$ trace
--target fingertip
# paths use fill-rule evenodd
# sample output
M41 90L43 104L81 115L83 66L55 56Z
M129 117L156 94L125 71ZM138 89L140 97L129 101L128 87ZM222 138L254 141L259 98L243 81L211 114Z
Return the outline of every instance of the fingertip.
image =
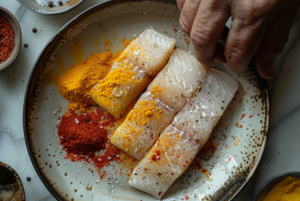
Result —
M245 59L241 56L238 54L231 52L225 51L225 55L227 62L228 65L231 70L236 74L240 74L244 72L247 68L250 61L250 59Z
M262 60L257 60L256 63L257 68L258 72L262 78L267 79L271 79L273 78L275 74L274 65L273 65L275 58L266 58Z
M200 54L202 54L198 49L194 47L193 49L193 53L196 59L200 62L203 67L207 70L211 69L213 64L213 58L209 59L205 58L202 57L204 56Z
M179 25L182 32L183 32L187 35L189 36L190 34L190 29L188 29L186 25L185 26L186 22L185 24L184 19L181 18L183 18L181 14L179 20Z

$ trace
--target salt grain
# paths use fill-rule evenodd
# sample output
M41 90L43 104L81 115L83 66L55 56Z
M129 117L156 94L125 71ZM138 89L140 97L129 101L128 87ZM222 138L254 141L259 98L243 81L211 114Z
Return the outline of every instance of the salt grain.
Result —
M75 119L75 123L78 124L79 124L79 121L76 117Z
M53 111L54 116L56 113L56 111Z

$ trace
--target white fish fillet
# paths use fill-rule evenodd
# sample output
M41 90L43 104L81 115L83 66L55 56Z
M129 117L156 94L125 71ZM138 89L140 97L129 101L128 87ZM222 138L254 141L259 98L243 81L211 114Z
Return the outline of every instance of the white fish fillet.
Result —
M168 63L164 68L149 85L146 92L144 92L126 118L124 122L116 131L110 140L115 146L134 157L140 160L153 145L159 136L171 122L176 114L183 106L187 100L197 88L204 79L206 72L199 62L195 58L195 57L186 51L179 49L175 49L170 58Z
M183 174L188 168L198 153L209 139L212 131L217 124L225 109L233 98L235 93L238 88L238 82L232 77L223 72L213 69L211 69L209 74L206 75L204 82L199 89L176 116L171 124L164 131L155 144L151 149L135 168L129 181L129 185L146 192L160 199L177 178Z
M91 96L96 103L113 115L118 119L125 111L127 106L144 90L154 77L166 64L170 55L173 52L176 40L174 39L159 33L151 29L148 29L141 34L138 38L131 42L128 46L116 60L113 65L109 73L104 80L103 80L91 89Z

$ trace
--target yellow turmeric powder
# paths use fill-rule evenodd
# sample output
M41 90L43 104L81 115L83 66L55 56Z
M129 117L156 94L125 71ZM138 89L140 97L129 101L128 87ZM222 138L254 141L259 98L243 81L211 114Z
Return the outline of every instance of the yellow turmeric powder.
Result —
M152 87L150 91L150 93L151 93L153 98L156 99L161 95L162 91L162 89L156 85Z
M120 155L120 159L122 162L122 166L125 167L129 167L129 168L133 167L133 168L138 164L139 160L138 160L124 152Z
M90 92L91 88L106 76L111 68L112 65L115 60L120 54L116 54L114 55L110 52L105 52L102 54L97 53L88 57L87 60L75 63L70 68L66 73L59 77L58 84L59 93L67 100L71 103L69 107L72 111L77 109L81 111L85 111L85 108L91 105L96 105L92 99L89 92Z
M128 115L127 117L128 121L135 122L139 124L141 124L145 126L147 125L147 121L153 121L153 117L154 118L159 121L161 121L161 113L165 113L163 109L156 108L155 110L156 104L156 102L154 101L149 101L143 100L138 103L138 104Z

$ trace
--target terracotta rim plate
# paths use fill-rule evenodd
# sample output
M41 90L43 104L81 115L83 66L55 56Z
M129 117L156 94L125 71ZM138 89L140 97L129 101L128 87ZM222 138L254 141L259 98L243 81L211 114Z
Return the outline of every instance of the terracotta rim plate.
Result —
M72 9L77 6L84 1L82 0L71 0L63 5L61 6L55 6L51 7L47 6L42 6L35 0L18 0L18 1L21 5L34 12L41 14L49 15L58 14L64 13Z
M126 178L113 173L122 166L115 164L116 170L111 166L104 168L108 173L103 180L100 180L96 170L92 165L79 162L71 162L65 158L66 153L61 148L58 137L55 123L64 112L60 107L65 109L69 103L59 95L57 86L52 84L53 73L63 74L56 60L59 56L67 69L74 62L71 50L77 41L81 41L84 50L85 58L92 53L105 51L104 38L110 39L112 44L111 49L114 53L121 49L122 43L117 43L120 38L132 39L137 36L147 28L153 28L158 31L176 39L176 46L189 51L193 49L187 37L181 32L178 24L179 12L175 1L170 0L158 1L127 1L117 0L103 3L95 6L81 13L64 26L58 32L48 43L38 58L32 71L27 88L24 106L24 130L27 147L33 164L42 181L57 200L155 200L152 196L132 188L128 184ZM256 169L261 158L266 142L269 123L269 99L267 83L258 76L254 63L252 62L246 72L240 75L232 74L227 65L215 63L214 67L233 75L239 82L239 89L214 131L210 140L211 149L205 153L201 152L197 157L195 162L188 171L177 180L164 195L163 200L179 200L183 199L198 200L205 198L209 200L232 200L247 183ZM55 115L52 111L61 111ZM122 171L129 170L126 166ZM226 30L223 35L226 39Z

